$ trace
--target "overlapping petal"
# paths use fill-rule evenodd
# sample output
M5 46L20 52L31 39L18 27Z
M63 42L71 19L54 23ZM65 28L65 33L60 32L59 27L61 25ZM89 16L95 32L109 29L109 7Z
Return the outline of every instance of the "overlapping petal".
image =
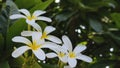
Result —
M47 35L48 34L54 31L55 29L55 28L51 26L47 26L44 31Z
M37 11L34 11L33 16L36 16L37 17L42 14L46 13L46 11L39 10L35 10Z
M76 54L81 52L85 50L87 47L84 45L80 45L80 44L76 46L73 52L77 53Z
M26 9L22 9L18 10L18 11L26 15L27 16L31 16L29 11Z
M58 58L62 61L62 62L67 63L68 59L66 54L65 56L61 57Z
M12 56L15 58L19 57L21 55L26 51L30 49L30 47L26 46L22 46L17 49L13 51Z
M41 48L47 48L54 49L58 49L59 46L60 48L60 46L54 43L50 42L45 42Z
M42 35L42 33L40 32L33 32L32 35L32 41L35 41L36 43L36 44L40 45L44 43L45 42L40 40L42 39L40 39Z
M72 58L68 58L68 63L70 66L71 67L75 67L77 63L77 60L73 58L72 60Z
M25 36L32 36L33 32L34 31L24 31L20 33L22 34L20 35Z
M42 30L40 26L36 23L33 23L30 25L38 31L41 31Z
M70 51L72 51L72 44L68 37L65 35L61 37L63 38L62 39L64 43L64 47L65 47Z
M36 20L40 20L48 22L52 22L51 18L46 17L42 16L40 16L36 18L38 19Z
M41 60L45 60L45 55L44 51L40 50L42 49L36 49L38 50L33 50L33 52L37 58Z
M30 25L31 25L35 23L35 19L29 20L30 19L26 19L26 23Z
M26 38L21 36L17 36L11 39L13 40L11 41L23 43L28 45L32 44L31 41L30 41Z
M46 39L50 40L50 41L60 44L63 42L57 37L52 35L48 35Z
M85 55L79 54L77 57L77 59L82 60L86 62L90 62L88 63L92 62L92 58L90 58L90 57Z
M49 58L52 58L57 57L57 54L55 53L50 52L52 53L48 53L45 55Z
M15 15L11 15L10 18L11 19L17 19L22 18L26 18L26 16L19 14L13 14Z

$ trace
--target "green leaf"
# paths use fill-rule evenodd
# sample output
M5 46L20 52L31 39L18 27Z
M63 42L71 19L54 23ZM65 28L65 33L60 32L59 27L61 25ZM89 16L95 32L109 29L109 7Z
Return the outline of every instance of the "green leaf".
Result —
M17 36L21 34L21 32L27 28L27 24L24 19L20 19L16 21L15 21L13 25L9 28L7 35L7 45L10 45L12 41L10 40L15 36Z
M61 14L56 15L55 19L59 22L65 21L69 19L74 13L75 15L75 12L68 11L64 11L60 13Z
M1 58L4 47L4 39L1 33L0 35L0 56Z
M35 5L36 4L36 0L16 0L15 2L19 8L24 8L28 9Z
M56 65L54 65L41 63L39 64L43 67L41 68L58 68L58 66Z
M6 5L10 7L10 14L9 15L20 13L18 11L18 8L14 2L10 0L7 0L6 3Z
M36 10L44 10L55 0L47 0L47 1L37 4L29 11L34 12Z
M96 43L103 43L104 41L103 37L95 36L92 38Z
M1 12L0 17L0 31L3 35L5 38L7 30L7 29L10 23L9 19L9 15L10 11L9 7L4 7Z
M48 25L44 22L40 21L36 23L38 23L38 24L42 29L42 30Z
M21 68L21 67L25 61L24 59L26 59L22 56L19 56L21 57L10 59L9 58L9 63L11 68Z
M1 33L0 35L0 46L4 45L4 39ZM1 50L1 46L0 48Z
M116 24L117 27L120 28L120 13L112 13L111 16L113 20Z
M0 68L10 68L8 63L9 62L5 61L1 63L0 64Z
M43 1L41 0L34 0L36 4L37 3L41 3Z
M102 26L100 22L96 20L92 19L90 19L89 22L90 26L97 32L102 32L103 27Z

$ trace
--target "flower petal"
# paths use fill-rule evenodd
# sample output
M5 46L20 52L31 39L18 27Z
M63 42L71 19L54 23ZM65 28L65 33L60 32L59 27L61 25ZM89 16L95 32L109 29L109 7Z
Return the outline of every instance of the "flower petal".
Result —
M19 14L14 14L10 16L10 19L16 19L23 18L27 18L23 15Z
M90 58L90 57L85 55L79 54L76 58L80 60L82 60L86 62L90 62L88 63L92 62L92 58Z
M47 26L44 31L44 33L45 31L47 35L48 34L54 31L55 29L55 28L51 26Z
M17 36L11 39L13 40L11 41L23 43L28 45L32 44L31 41L30 41L26 38L21 36Z
M77 63L77 60L76 59L68 58L68 63L70 66L71 67L76 67Z
M60 44L63 42L57 37L52 35L48 35L46 39L50 40L50 41Z
M27 16L31 16L29 11L26 9L22 9L18 10L18 11L26 15Z
M37 44L42 44L44 42L40 40L42 39L40 39L42 35L42 33L40 32L33 32L32 37L32 41L34 42L35 40Z
M43 50L39 49L37 50L32 50L36 57L41 60L45 60L45 54Z
M65 35L63 36L62 37L62 41L63 39L64 45L62 46L64 46L70 51L72 51L72 44L69 38Z
M59 57L59 58L62 62L67 63L68 58L67 58L66 54L64 57Z
M30 25L34 24L35 23L35 19L30 20L26 19L26 23Z
M37 17L42 14L46 13L46 11L38 10L37 10L33 13L34 14L32 15Z
M32 36L33 32L34 31L24 31L20 33L22 34L20 35L25 36Z
M29 46L22 46L12 52L12 56L15 58L19 57L21 55L26 51L31 48L27 47Z
M57 54L55 53L48 53L45 55L49 58L52 58L57 57Z
M41 27L36 23L33 23L30 25L38 31L41 31Z
M85 45L82 45L80 44L76 46L73 52L77 53L76 54L81 52L87 48Z
M38 19L36 20L40 20L48 22L52 22L52 20L50 18L42 16L40 16L36 18Z
M60 46L54 43L50 42L45 42L41 48L50 48L51 50L58 49Z

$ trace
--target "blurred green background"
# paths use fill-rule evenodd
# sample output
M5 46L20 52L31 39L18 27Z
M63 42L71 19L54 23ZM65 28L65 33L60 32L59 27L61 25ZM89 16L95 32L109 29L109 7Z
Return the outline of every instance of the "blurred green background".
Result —
M83 52L82 53L89 56L93 58L93 62L91 63L87 63L79 60L76 68L120 68L120 4L120 0L12 0L0 0L0 68L21 68L21 66L23 62L21 59L23 58L21 57L20 57L16 59L11 57L11 54L14 49L13 48L14 46L18 47L21 46L17 44L12 42L11 39L15 36L20 35L21 31L26 30L27 28L27 24L26 24L24 19L15 20L11 20L10 21L9 16L19 12L16 10L23 8L27 9L32 13L36 10L44 10L48 12L44 15L51 18L52 18L53 21L51 23L47 23L42 21L36 21L41 23L38 24L43 28L48 25L51 25L55 27L57 29L52 34L61 38L62 35L68 35L72 42L74 47L79 43L83 42L87 42L87 50L86 50ZM45 68L56 68L56 61L59 59L55 58L57 59L49 59L45 60L48 62L45 64L36 62L34 68L40 68L40 67L36 65L40 65L39 64ZM49 64L53 64L54 65L49 65ZM30 67L25 67L28 68Z

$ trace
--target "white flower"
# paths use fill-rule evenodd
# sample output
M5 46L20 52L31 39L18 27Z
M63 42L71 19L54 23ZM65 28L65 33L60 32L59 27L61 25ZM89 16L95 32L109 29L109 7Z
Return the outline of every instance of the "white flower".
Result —
M36 20L41 20L49 22L53 21L50 19L50 18L42 16L39 16L46 13L45 11L38 10L34 11L32 15L30 13L27 9L19 9L21 10L17 10L23 14L14 14L10 16L10 19L14 19L25 18L27 23L34 27L34 26L38 27L38 24L35 23Z
M51 49L56 48L57 45L53 43L49 42L41 42L40 39L39 41L37 37L39 37L42 35L40 34L35 33L35 34L32 35L32 42L26 38L21 36L17 36L12 39L12 41L26 44L25 46L22 46L17 49L14 51L13 50L12 56L15 58L19 57L21 55L26 51L30 49L32 50L32 51L38 59L43 60L45 60L45 54L43 50L40 48L50 48ZM39 35L40 36L38 36L38 35Z
M46 54L47 58L53 58L58 57L62 62L67 63L67 54L66 56L67 51L68 50L66 50L61 46L59 47L55 49L54 48L55 54L54 52L48 53Z
M76 67L77 61L76 59L82 60L86 62L92 62L92 59L89 57L85 55L84 55L80 53L86 49L86 46L84 45L79 44L75 47L74 51L72 45L72 44L68 37L67 36L63 36L62 39L64 43L63 46L65 48L68 50L68 57L67 61L71 68L72 67Z
M47 26L44 30L43 33L42 31L41 28L37 28L36 26L37 30L36 28L37 31L25 31L21 32L21 35L24 36L31 36L32 34L32 33L36 32L40 33L42 32L42 36L40 37L42 38L37 37L40 39L44 41L46 39L56 43L61 44L62 42L58 37L51 35L47 35L49 34L55 30L55 28L51 26Z

